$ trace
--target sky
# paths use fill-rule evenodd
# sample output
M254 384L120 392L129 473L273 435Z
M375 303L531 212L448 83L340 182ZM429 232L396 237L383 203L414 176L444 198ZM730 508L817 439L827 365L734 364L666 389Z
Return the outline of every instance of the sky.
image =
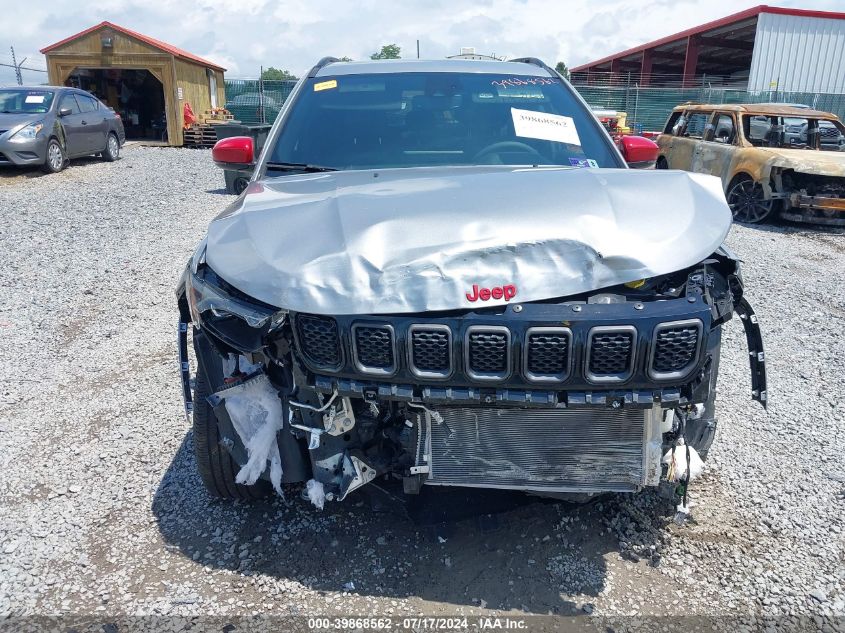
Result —
M430 0L413 2L406 0L304 0L111 0L91 3L77 0L0 0L4 18L0 23L0 63L11 63L10 46L14 46L18 60L26 56L25 66L47 68L39 49L105 20L168 42L226 67L228 78L256 78L262 66L286 69L299 76L325 55L366 59L384 44L397 43L404 57L416 57L416 40L420 40L421 58L438 58L459 53L462 47L474 47L476 52L504 57L533 56L552 64L562 60L570 67L761 4L766 0ZM845 0L769 0L769 4L786 7L845 11ZM24 83L45 83L46 73L23 71ZM12 68L0 67L0 86L16 82Z

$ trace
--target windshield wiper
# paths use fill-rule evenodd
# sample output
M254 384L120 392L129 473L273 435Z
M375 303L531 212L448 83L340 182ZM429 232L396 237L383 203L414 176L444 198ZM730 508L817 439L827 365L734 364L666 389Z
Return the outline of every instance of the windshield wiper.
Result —
M326 172L337 171L337 168L328 167L317 165L301 163L281 162L267 162L266 166L268 170L279 171L291 171L314 172Z

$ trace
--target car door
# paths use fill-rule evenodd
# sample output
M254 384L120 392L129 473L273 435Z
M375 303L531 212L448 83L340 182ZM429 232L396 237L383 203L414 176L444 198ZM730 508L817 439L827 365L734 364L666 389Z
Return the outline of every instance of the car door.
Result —
M672 150L669 161L669 168L692 171L696 153L701 143L712 115L711 111L688 110L676 125L676 133L672 143Z
M734 154L736 150L738 137L736 122L733 114L729 112L716 112L711 125L707 125L703 138L696 146L690 171L709 174L725 179Z
M79 93L75 93L75 97L80 107L82 118L81 123L83 127L83 134L85 142L85 153L93 153L103 151L106 146L107 122L104 116L105 110L99 109L99 102L90 96Z
M65 93L61 98L58 105L60 116L60 121L65 137L66 153L68 157L84 154L87 143L85 126L82 123L82 115L77 101L73 93Z

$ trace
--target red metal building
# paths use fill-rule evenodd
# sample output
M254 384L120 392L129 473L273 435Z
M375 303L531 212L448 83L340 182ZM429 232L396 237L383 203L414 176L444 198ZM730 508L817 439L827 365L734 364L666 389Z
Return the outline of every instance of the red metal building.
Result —
M740 85L751 90L766 90L774 88L787 91L845 92L845 13L774 7L762 5L572 68L573 78L580 82L614 82L632 76L641 86L653 83L678 83L693 86L703 75L721 83Z

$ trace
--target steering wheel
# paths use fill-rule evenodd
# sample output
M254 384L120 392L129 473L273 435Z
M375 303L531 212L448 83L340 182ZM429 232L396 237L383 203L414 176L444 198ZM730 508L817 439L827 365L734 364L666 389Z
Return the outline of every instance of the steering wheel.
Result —
M538 164L544 160L543 156L535 149L528 144L516 141L503 141L494 143L483 148L474 156L473 161L478 162L482 158L495 153L499 153L502 151L519 151L530 154L538 159Z

